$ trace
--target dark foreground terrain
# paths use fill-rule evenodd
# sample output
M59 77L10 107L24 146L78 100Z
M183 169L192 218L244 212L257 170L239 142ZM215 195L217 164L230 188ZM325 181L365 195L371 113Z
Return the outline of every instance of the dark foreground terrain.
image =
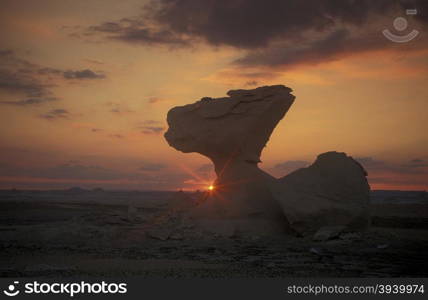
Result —
M343 234L328 240L314 241L312 237L301 238L287 235L268 237L250 236L245 238L235 234L214 235L193 230L191 224L176 223L176 228L182 228L180 232L165 232L156 230L158 223L175 216L170 215L168 203L177 193L159 192L125 192L87 191L74 189L65 191L0 191L0 277L110 276L130 276L182 278L194 277L227 278L306 277L428 277L428 202L425 193L403 194L390 192L373 194L372 215L373 227L365 234Z

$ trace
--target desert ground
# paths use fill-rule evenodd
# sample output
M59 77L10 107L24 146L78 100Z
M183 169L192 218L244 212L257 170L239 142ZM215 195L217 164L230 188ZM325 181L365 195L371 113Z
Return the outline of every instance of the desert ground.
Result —
M68 190L52 191L34 191L4 190L0 192L0 277L7 277L132 276L140 276L148 278L272 278L295 277L428 277L428 198L425 192L371 191L371 211L372 225L366 233L345 233L316 242L312 236L300 237L287 234L268 236L241 236L235 232L225 232L220 235L196 230L191 224L171 213L171 203L190 202L196 193L178 192L155 192L87 190L73 188ZM170 231L158 230L158 223L171 223Z

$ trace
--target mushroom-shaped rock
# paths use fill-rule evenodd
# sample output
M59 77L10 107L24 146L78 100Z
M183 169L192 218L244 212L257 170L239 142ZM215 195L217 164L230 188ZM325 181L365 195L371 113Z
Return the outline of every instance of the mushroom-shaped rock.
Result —
M292 104L295 98L291 93L291 89L281 85L260 87L252 90L233 90L228 92L229 97L219 98L211 98L205 97L192 104L172 108L168 113L167 120L169 127L165 137L170 146L185 153L196 152L208 157L214 162L217 175L223 171L225 166L232 161L238 161L253 165L259 164L261 153L277 123L281 120Z
M316 160L311 166L297 170L273 183L271 189L274 196L280 204L291 228L303 235L313 233L323 226L346 226L346 230L357 231L366 229L369 224L369 197L370 189L366 177L367 173L359 163L344 153L334 152L328 152L319 155Z
M269 182L277 179L259 169L257 165L260 161L260 155L277 123L282 119L292 104L295 98L291 93L291 89L282 85L260 87L250 90L232 90L227 93L229 97L219 98L210 98L206 97L192 104L172 108L168 113L167 120L169 127L165 137L170 146L185 153L192 152L197 152L211 159L214 164L217 178L214 184L215 188L212 194L200 208L201 214L212 215L234 218L248 217L261 218L271 218L282 217L281 209L271 195L269 188Z

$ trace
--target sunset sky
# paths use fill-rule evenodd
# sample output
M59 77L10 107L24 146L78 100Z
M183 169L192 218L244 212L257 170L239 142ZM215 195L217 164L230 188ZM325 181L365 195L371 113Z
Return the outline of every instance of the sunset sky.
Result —
M168 146L163 136L166 129L166 114L171 107L194 102L205 96L222 98L228 90L278 84L283 84L293 89L296 100L284 119L279 123L262 155L261 168L277 177L313 162L318 154L332 150L344 152L360 161L367 170L372 189L427 190L428 186L428 25L428 1L282 1L230 0L226 1L172 0L147 1L135 0L0 0L0 188L43 189L72 187L146 190L205 189L215 177L209 160L198 154L184 154ZM415 28L420 34L408 43L393 43L381 34L385 28L398 35L405 35ZM408 28L400 32L394 29L393 20L401 16L408 20ZM417 15L405 15L408 8L417 9Z

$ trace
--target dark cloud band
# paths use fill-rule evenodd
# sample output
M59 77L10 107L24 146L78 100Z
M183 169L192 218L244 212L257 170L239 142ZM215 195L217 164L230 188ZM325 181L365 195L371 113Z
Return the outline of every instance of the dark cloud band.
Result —
M313 64L356 52L376 50L392 46L380 33L383 28L391 25L394 18L403 14L407 8L417 9L418 13L413 19L425 28L428 21L428 0L379 0L375 1L365 0L319 0L313 1L289 0L285 1L269 0L209 0L205 1L193 0L162 0L151 2L145 6L142 15L136 18L126 18L89 27L85 34L90 35L100 34L110 38L134 44L178 46L187 46L200 42L204 42L214 46L230 46L246 50L246 54L233 63L242 66L273 66L282 65L289 66L302 63Z

